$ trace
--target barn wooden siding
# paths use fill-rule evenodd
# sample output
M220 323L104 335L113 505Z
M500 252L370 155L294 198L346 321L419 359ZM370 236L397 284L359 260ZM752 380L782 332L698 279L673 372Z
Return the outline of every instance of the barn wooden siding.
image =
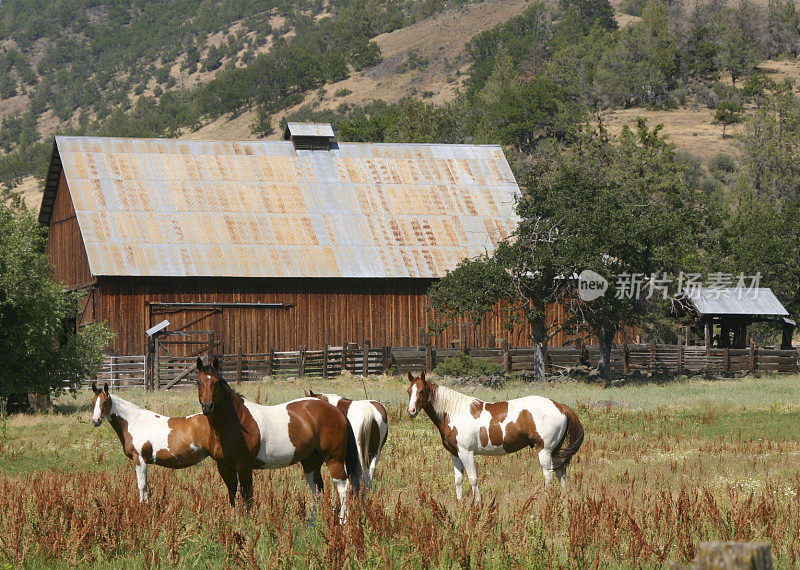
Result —
M144 330L167 318L171 323L170 330L177 330L197 319L187 330L214 330L221 343L220 352L233 353L242 345L245 353L265 352L271 347L281 350L292 350L304 345L309 349L319 349L325 344L370 340L373 346L413 346L418 344L420 327L426 328L434 315L426 309L428 302L426 292L432 281L423 279L336 279L148 278L106 277L99 280L98 288L101 300L102 313L118 336L112 342L112 351L117 354L142 354L146 344ZM517 345L529 343L526 327L519 327L511 333L505 329L501 317L491 315L479 325L467 328L467 344L485 346L491 334ZM183 307L158 307L157 303L285 303L289 308L257 307L198 307L188 310ZM463 331L459 325L453 325L432 340L435 345L444 346L461 339ZM560 344L567 336L561 335L553 341Z

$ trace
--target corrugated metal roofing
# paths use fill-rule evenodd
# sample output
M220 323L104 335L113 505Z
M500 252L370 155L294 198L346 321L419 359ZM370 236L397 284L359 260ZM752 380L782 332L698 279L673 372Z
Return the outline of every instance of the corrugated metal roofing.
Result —
M770 288L755 288L751 289L729 288L716 289L708 288L704 288L697 290L693 290L688 297L698 312L702 315L738 315L761 316L789 316L788 312L778 300Z
M56 137L56 150L68 183L93 275L167 276L438 278L460 261L489 251L514 231L517 221L514 208L519 189L500 146L393 144L344 144L327 151L295 150L290 141L199 141L81 137ZM46 190L39 220L47 225L56 187Z
M288 122L286 128L285 135L305 137L319 137L334 138L334 133L332 127L329 123L306 123Z

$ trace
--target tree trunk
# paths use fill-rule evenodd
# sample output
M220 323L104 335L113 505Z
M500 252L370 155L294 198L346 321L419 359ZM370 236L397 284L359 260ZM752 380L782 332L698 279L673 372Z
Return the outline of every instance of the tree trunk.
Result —
M617 330L601 329L598 335L600 352L598 364L598 372L602 378L606 378L610 375L611 369L611 351L613 346L613 342L616 331Z
M534 377L538 380L544 380L546 373L547 351L547 347L546 326L544 317L536 318L533 322L533 332L532 337L534 352Z

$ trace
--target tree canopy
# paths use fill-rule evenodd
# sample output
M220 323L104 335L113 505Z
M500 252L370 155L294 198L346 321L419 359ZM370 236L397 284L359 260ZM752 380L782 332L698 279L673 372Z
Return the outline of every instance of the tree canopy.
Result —
M75 320L78 315L80 294L68 291L51 277L48 261L44 248L46 232L31 213L21 206L0 202L0 344L3 348L3 365L0 369L0 398L6 398L12 394L31 391L42 393L76 388L79 382L94 372L110 339L110 331L105 323L90 324L75 332Z

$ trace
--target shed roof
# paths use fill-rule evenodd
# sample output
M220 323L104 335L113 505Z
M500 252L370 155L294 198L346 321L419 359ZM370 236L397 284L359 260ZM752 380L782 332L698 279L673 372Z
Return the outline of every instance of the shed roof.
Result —
M289 141L191 141L168 139L135 139L61 136L56 139L39 220L48 225L61 171L66 177L93 276L137 276L308 277L439 278L462 259L488 252L515 230L517 219L514 208L519 189L500 146L417 144L339 144L328 150L296 150Z
M687 296L698 313L703 316L723 315L728 316L771 316L778 317L789 316L788 312L778 300L770 288L723 288L719 289L707 288L702 288L693 291Z

